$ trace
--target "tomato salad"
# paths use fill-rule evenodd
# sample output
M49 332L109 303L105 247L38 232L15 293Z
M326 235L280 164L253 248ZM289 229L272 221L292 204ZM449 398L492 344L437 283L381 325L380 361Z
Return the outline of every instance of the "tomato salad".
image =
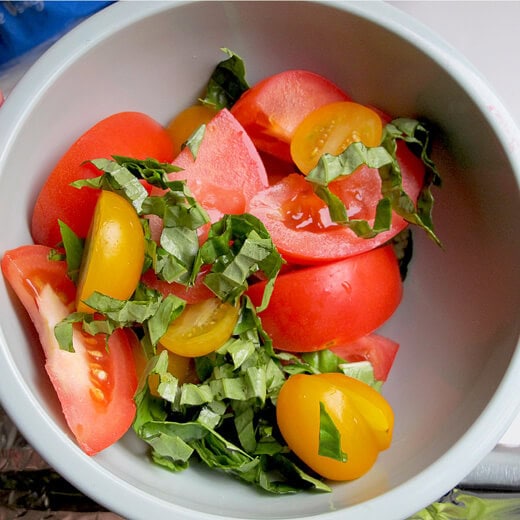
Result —
M306 489L330 491L328 480L353 480L366 473L391 442L394 418L391 406L380 392L397 354L399 343L376 332L399 305L412 244L409 224L417 225L438 243L432 224L432 186L441 182L429 155L428 132L423 123L407 118L393 119L376 108L359 104L334 83L317 74L302 70L283 71L249 87L242 59L226 48L227 57L215 67L202 99L176 116L167 127L138 112L116 113L97 123L75 142L50 173L36 201L31 226L34 242L3 253L2 272L36 326L45 355L45 368L59 398L65 418L79 446L90 456L110 446L130 429L148 444L153 462L178 472L195 460L273 493L290 493Z

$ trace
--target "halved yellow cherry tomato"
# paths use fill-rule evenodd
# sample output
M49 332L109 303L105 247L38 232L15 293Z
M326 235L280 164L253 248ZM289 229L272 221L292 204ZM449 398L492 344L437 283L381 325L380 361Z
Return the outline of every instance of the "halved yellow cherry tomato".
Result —
M365 474L374 464L380 452L389 446L392 438L394 419L393 412L389 404L381 394L365 383L340 373L328 373L313 375L296 374L290 377L281 388L276 405L277 423L281 432L290 449L305 463L323 477L333 480L353 480ZM345 461L319 454L320 434L320 403L322 403L327 413L339 432L341 449L346 455Z
M361 142L367 146L376 146L380 144L383 127L380 116L368 107L357 103L345 101L327 104L311 112L298 126L291 141L290 148L293 161L304 174L309 173L317 164L321 156L326 153L339 156L352 142Z
M193 357L203 356L220 348L230 337L237 322L239 313L238 307L222 301L215 297L191 305L187 305L181 315L171 323L166 332L160 340L161 344L170 351L182 356Z
M128 299L134 292L139 281L144 261L145 243L143 230L138 216L132 205L118 194L108 191L102 191L98 199L87 239L78 282L77 299L77 310L81 312L89 312L93 310L82 302L96 291L111 297L124 300Z
M166 129L172 140L174 145L174 154L180 153L182 146L199 126L207 123L216 115L217 111L213 108L209 106L200 104L191 106L182 111L169 122Z

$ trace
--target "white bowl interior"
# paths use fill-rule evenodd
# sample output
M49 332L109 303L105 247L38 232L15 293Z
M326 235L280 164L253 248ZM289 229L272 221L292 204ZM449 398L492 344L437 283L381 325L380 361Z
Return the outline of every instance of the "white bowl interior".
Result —
M383 390L397 414L394 442L368 474L355 482L335 485L332 493L271 497L226 478L195 467L173 475L147 461L145 447L130 433L119 443L92 459L81 453L67 431L57 401L44 372L38 342L20 307L2 279L0 283L0 389L2 402L32 444L70 481L106 506L129 518L150 518L175 513L175 518L205 518L214 515L230 518L292 518L319 515L342 518L346 507L353 518L401 518L427 505L458 482L491 449L512 418L520 400L520 369L517 355L520 257L519 224L518 157L504 139L493 113L503 114L495 99L478 77L426 32L416 33L417 27L386 5L367 3L333 5L293 2L172 3L168 4L129 2L108 8L65 37L41 59L9 97L0 114L0 221L4 222L0 239L0 251L30 242L28 223L36 194L53 165L75 138L98 120L120 110L140 110L165 123L179 110L195 101L216 62L224 57L218 49L226 46L244 57L250 83L287 68L306 68L321 73L341 85L358 101L375 104L395 115L424 116L440 129L434 153L444 178L444 187L436 192L435 220L444 251L416 231L415 255L406 284L404 302L383 331L402 344L391 377ZM382 28L383 18L391 29Z

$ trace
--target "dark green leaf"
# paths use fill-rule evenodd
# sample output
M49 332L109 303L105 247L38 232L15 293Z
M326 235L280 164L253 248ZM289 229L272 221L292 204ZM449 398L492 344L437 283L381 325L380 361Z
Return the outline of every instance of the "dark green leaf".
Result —
M318 454L322 456L328 457L341 462L347 462L347 454L342 451L341 444L341 435L334 422L326 410L324 403L320 402L320 418L319 445Z
M77 236L74 232L65 222L58 220L59 227L63 245L65 250L65 254L67 265L67 273L73 282L77 282L83 254L84 244L84 239Z
M205 104L215 107L217 110L223 108L231 108L233 105L245 91L250 88L245 78L245 68L243 60L233 52L226 48L220 49L230 57L217 64L206 87L206 97L201 101Z

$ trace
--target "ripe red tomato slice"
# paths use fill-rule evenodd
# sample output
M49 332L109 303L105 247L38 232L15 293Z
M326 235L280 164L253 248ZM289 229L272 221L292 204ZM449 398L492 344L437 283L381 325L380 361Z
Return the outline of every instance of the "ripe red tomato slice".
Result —
M195 159L190 149L186 146L172 163L182 168L182 171L169 174L171 180L185 179L189 188L202 206L209 211L212 218L217 218L222 214L240 214L244 212L247 201L269 185L264 166L258 153L250 139L242 127L227 109L223 109L208 123Z
M272 154L291 163L290 142L298 125L310 112L323 105L338 101L349 101L350 97L331 81L315 73L303 70L288 70L263 79L244 93L231 109L232 113L244 127L259 150Z
M293 174L286 177L276 184L261 192L250 201L247 211L258 217L265 225L282 256L289 262L299 264L311 264L334 261L370 250L386 242L406 227L408 222L394 212L391 228L369 239L358 237L350 228L331 222L327 206L313 191L312 187L302 175ZM381 181L377 170L362 166L349 177L336 181L330 185L331 190L343 200L348 210L349 217L373 221L377 204L381 197ZM402 170L404 190L416 201L423 181L424 167L420 159L411 152L404 143L398 143L398 160Z
M68 185L75 180L99 176L101 172L90 163L82 164L86 161L98 158L109 158L113 155L122 155L139 159L154 158L162 162L170 162L173 158L173 145L166 129L147 115L136 112L122 112L110 116L97 123L83 134L68 150L59 161L47 179L37 198L32 217L31 232L36 243L54 247L61 239L58 223L58 219L62 220L80 236L86 237L97 199L99 191L86 188L80 190Z
M385 246L336 262L294 270L278 277L268 307L259 314L264 328L272 339L275 348L288 351L301 352L320 350L353 341L374 331L391 316L401 301L402 285L397 261L392 246ZM251 286L248 292L255 306L260 304L265 283L261 282Z
M133 396L137 386L137 378L130 344L123 330L118 330L110 337L107 352L104 336L91 336L81 332L79 328L75 329L73 343L75 352L61 351L54 336L54 326L73 310L76 290L74 285L66 275L67 269L65 262L48 260L49 248L41 245L27 245L6 252L0 264L4 275L27 311L37 330L45 355L45 368L58 396L67 422L79 445L87 454L92 455L115 443L130 427L135 414Z
M391 368L393 364L399 348L399 344L389 338L373 333L350 342L334 346L330 350L338 356L349 362L368 361L372 364L374 372L375 379L379 381L386 381Z

